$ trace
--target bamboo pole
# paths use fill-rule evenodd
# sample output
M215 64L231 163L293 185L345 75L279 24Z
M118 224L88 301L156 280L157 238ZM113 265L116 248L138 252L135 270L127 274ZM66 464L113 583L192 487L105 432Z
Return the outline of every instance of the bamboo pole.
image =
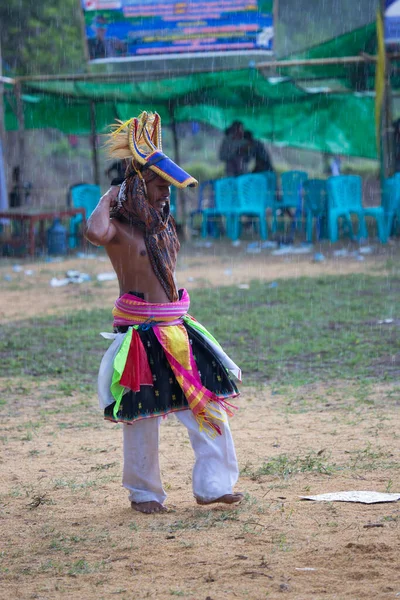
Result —
M2 58L1 37L0 39L0 140L2 145L3 153L3 157L5 154L5 123L4 102L4 83L2 73Z
M300 59L286 60L268 61L256 64L255 68L263 70L267 69L287 67L310 66L324 66L346 64L353 64L363 62L371 62L376 60L376 57L362 54L357 56L343 57L317 58L313 59Z
M63 81L77 81L81 82L90 81L119 81L123 82L138 81L151 78L162 79L187 76L193 74L210 73L210 68L203 68L195 69L191 68L186 70L178 69L168 71L168 75L160 71L150 71L133 73L129 72L100 74L101 73L88 73L80 74L24 76L15 78L15 82L19 81L26 84L38 82ZM347 64L351 64L363 62L375 62L377 57L361 54L357 56L310 59L278 60L274 61L261 62L252 67L260 70L299 66L319 66ZM217 67L213 69L211 73L239 70L236 68ZM394 54L390 58L398 58L400 55Z
M91 136L92 158L94 181L95 185L100 185L100 172L98 158L97 141L96 118L96 109L95 102L91 100L90 105L90 110L91 132Z
M3 209L8 207L7 180L6 170L5 166L7 153L6 150L5 115L4 98L4 83L2 75L2 60L1 37L0 39L0 157L0 207Z
M187 214L184 190L177 188L177 195L176 218L177 222L181 225L182 236L185 241L189 238L189 232L187 224ZM180 148L176 122L175 117L175 104L170 102L169 108L171 123L171 129L173 141L174 157L176 164L180 165Z
M10 84L15 85L16 81L14 78L6 77L1 75L1 72L0 74L0 83L5 84Z

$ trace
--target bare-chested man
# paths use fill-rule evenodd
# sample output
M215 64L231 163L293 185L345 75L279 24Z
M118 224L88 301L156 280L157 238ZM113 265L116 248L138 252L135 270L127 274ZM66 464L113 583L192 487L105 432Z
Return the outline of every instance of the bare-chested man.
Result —
M161 484L158 452L160 416L173 412L187 428L195 456L193 475L193 492L198 504L224 503L229 504L239 502L243 496L232 491L238 477L236 456L226 414L233 408L228 399L239 395L230 373L240 379L240 371L224 352L213 336L200 324L188 315L189 296L185 290L178 290L175 281L176 258L179 246L174 220L169 213L170 183L182 188L198 183L161 152L161 124L158 114L143 113L136 119L131 119L110 136L110 156L130 160L123 186L114 186L102 197L87 223L86 236L93 244L104 246L118 277L120 292L113 311L115 333L113 342L103 359L99 374L99 398L107 420L123 423L124 451L123 484L128 490L132 508L144 513L164 512L166 495Z

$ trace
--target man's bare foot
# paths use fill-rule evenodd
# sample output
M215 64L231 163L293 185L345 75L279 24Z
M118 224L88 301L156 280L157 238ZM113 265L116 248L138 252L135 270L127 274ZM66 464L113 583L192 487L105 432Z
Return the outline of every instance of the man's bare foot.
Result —
M242 501L244 497L242 493L235 493L231 494L227 494L220 497L214 500L208 501L202 500L198 498L196 498L196 500L197 504L202 505L207 505L216 503L233 504L238 503Z
M161 504L155 501L151 501L149 502L145 502L139 503L131 502L132 509L142 513L149 514L167 512L167 508Z

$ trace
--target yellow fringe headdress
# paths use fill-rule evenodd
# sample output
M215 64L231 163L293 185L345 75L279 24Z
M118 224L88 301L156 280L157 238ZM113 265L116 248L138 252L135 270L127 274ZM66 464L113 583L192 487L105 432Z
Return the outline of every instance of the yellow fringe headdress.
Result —
M198 182L162 152L161 125L161 117L156 113L150 113L143 111L138 117L132 118L125 122L119 121L112 126L113 130L108 136L106 147L110 157L120 159L131 159L135 170L139 173L146 168L150 168L154 172L176 187L181 188L196 186Z

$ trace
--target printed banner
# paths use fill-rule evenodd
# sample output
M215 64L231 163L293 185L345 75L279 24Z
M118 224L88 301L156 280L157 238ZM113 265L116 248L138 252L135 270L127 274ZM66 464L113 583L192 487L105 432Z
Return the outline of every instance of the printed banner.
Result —
M385 25L385 38L386 44L400 44L400 0L386 0Z
M216 52L249 51L272 51L273 33L272 0L189 0L185 1L167 0L82 0L90 60L106 59L113 60L126 57Z

